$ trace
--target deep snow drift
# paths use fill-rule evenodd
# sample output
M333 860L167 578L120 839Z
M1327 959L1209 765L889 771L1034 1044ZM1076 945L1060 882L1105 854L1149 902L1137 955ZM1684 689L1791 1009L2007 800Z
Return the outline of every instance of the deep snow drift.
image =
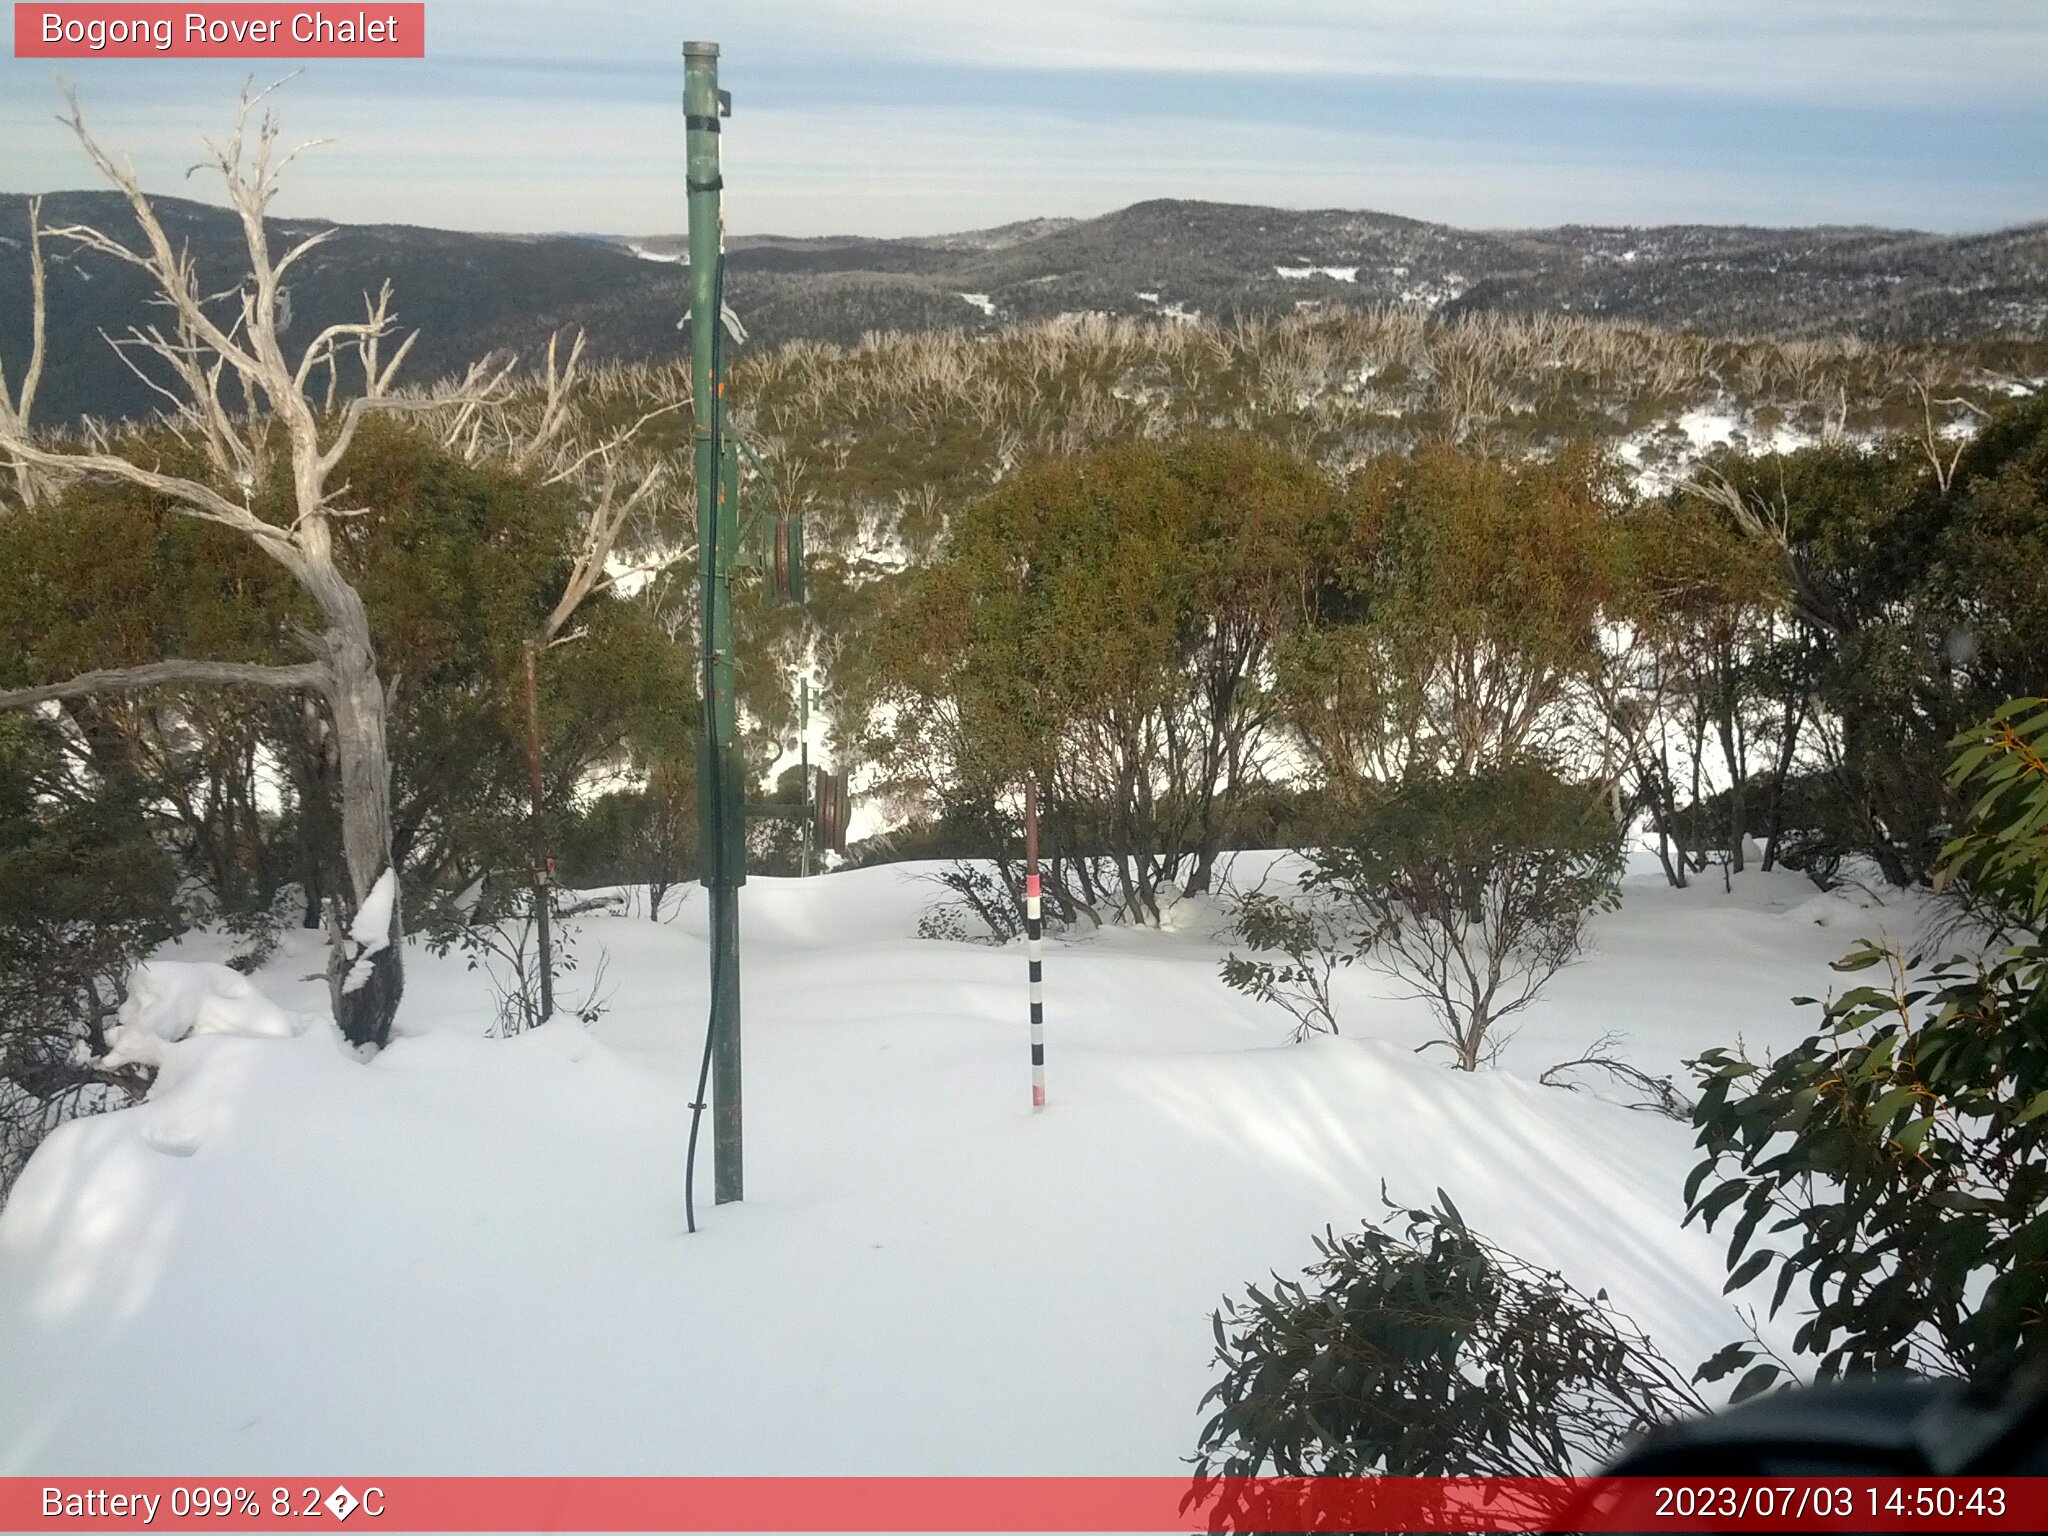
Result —
M747 1202L711 1207L707 1127L698 1236L684 1234L680 1170L706 998L702 892L674 923L580 918L584 972L603 946L616 992L598 1024L557 1023L512 1041L483 1038L491 1002L460 960L410 952L403 1038L365 1067L326 1023L316 935L298 935L257 979L304 1033L208 1032L163 1047L167 1070L147 1104L65 1127L37 1153L0 1217L0 1474L501 1473L1176 1473L1191 1452L1212 1367L1208 1316L1222 1295L1311 1259L1311 1234L1381 1214L1380 1193L1422 1204L1440 1184L1477 1229L1591 1290L1603 1286L1686 1367L1741 1331L1721 1288L1723 1241L1680 1227L1679 1185L1694 1159L1688 1127L1534 1082L1541 1069L1616 1029L1636 1064L1661 1072L1710 1043L1783 1044L1811 1027L1789 995L1827 990L1826 964L1862 933L1911 933L1913 913L1771 874L1673 892L1640 863L1586 960L1557 978L1496 1070L1467 1076L1410 1049L1429 1034L1423 1010L1359 969L1339 979L1344 1038L1286 1044L1288 1021L1218 982L1217 908L1184 902L1167 933L1113 931L1047 949L1048 1112L1030 1113L1023 951L914 939L931 886L907 866L749 885L744 895ZM216 960L220 948L194 938L168 958Z

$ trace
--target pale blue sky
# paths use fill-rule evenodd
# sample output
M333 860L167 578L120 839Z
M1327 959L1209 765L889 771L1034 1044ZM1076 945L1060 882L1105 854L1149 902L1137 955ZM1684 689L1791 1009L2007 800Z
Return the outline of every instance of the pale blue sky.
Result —
M284 213L501 230L657 231L682 226L680 44L687 36L717 39L737 110L725 137L729 225L738 232L905 234L971 228L1039 214L1090 215L1158 195L1379 210L1484 227L1597 222L1853 222L1970 230L2048 218L2048 0L1010 0L704 0L700 3L429 0L429 58L416 62L312 61L283 97L287 135L335 140L293 169ZM133 154L155 189L210 193L182 178L201 133L221 127L246 66L222 61L66 62L102 137ZM42 190L86 184L88 167L52 116L57 98L51 62L0 60L0 190Z

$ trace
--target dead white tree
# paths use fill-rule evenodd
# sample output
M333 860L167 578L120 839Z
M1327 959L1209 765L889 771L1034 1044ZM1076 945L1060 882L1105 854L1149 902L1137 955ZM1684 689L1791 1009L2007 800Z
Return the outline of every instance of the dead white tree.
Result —
M1971 432L1950 433L1938 424L1933 413L1937 405L1951 410L1962 408L1986 420L1990 414L1974 402L1960 396L1936 397L1933 392L1934 385L1928 376L1922 375L1911 380L1911 386L1918 396L1922 407L1923 427L1920 442L1935 474L1939 489L1945 494L1950 488L1959 462L1971 439Z
M654 407L617 432L592 436L580 431L579 392L585 337L579 332L564 355L558 334L550 338L545 365L534 386L496 389L511 378L513 360L491 363L492 391L453 405L441 426L442 443L472 463L497 461L570 498L578 516L579 541L557 601L523 648L523 685L530 798L529 819L532 912L538 938L537 988L520 992L529 1026L553 1016L554 961L550 893L552 869L547 843L547 802L539 686L542 657L552 648L580 639L586 630L569 626L587 601L630 577L652 572L674 557L668 553L630 564L614 562L623 546L646 544L648 528L674 486L667 455L644 451L644 430L657 419L689 407L688 396Z
M0 441L9 435L26 436L45 358L47 313L45 265L41 246L41 198L30 199L27 208L27 241L32 297L32 331L30 356L17 394L10 389L4 359L0 359ZM13 465L17 494L24 507L34 507L41 489L37 475L29 464L17 459Z
M1679 483L1678 490L1728 514L1734 528L1775 554L1788 584L1792 612L1819 633L1840 637L1849 625L1838 604L1816 579L1791 536L1791 514L1782 488L1774 499L1756 491L1747 495L1721 472L1712 468Z
M207 479L172 473L100 441L44 445L32 439L19 407L0 420L0 459L54 484L82 478L121 482L165 498L177 511L241 534L287 571L318 612L320 627L295 629L311 661L280 667L180 659L88 674L44 686L0 693L0 708L174 684L219 683L308 691L324 703L335 733L344 853L353 897L352 915L331 911L329 977L335 1016L347 1039L361 1046L385 1044L402 994L402 919L392 869L387 704L363 599L336 560L335 523L369 510L350 505L338 472L362 424L372 413L445 403L394 395L393 383L415 337L387 346L396 331L388 283L357 322L328 325L294 359L280 346L282 292L286 275L332 233L322 230L276 255L266 217L284 170L308 145L280 153L276 115L261 106L269 91L244 90L232 135L205 147L242 229L249 268L234 288L208 293L188 251L173 244L130 162L114 160L86 128L75 95L67 89L65 121L103 177L125 196L139 230L133 245L88 224L52 229L47 235L132 266L149 278L166 318L112 340L122 355L168 401L167 423L211 468ZM354 395L336 409L315 404L311 392L317 372L360 368ZM259 516L255 499L283 473L290 486L282 513Z

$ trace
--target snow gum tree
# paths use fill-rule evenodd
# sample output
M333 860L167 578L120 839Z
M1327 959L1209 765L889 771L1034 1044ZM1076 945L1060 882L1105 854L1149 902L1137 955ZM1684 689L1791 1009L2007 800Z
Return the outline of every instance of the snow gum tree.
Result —
M1731 868L1740 872L1750 820L1758 810L1770 819L1782 808L1783 779L1810 713L1804 692L1787 689L1780 709L1771 710L1760 684L1775 662L1782 671L1796 656L1783 653L1785 592L1776 561L1759 544L1689 502L1648 504L1628 512L1619 529L1622 572L1605 618L1602 665L1587 677L1588 714L1605 732L1603 755L1612 766L1622 800L1645 815L1668 880L1681 888L1703 866L1710 841L1726 849ZM1711 831L1686 814L1707 792L1710 738L1719 749L1725 820ZM1751 795L1751 757L1768 736L1774 768L1760 794Z
M244 235L249 268L216 292L167 232L132 166L111 156L89 132L73 97L65 119L101 175L125 197L137 228L130 240L84 224L55 229L45 236L138 268L156 290L164 316L114 343L169 403L168 422L195 464L187 467L113 449L101 435L78 443L32 437L21 398L0 420L0 456L17 480L15 516L34 515L31 487L84 479L122 482L165 498L179 513L235 532L286 574L315 617L294 632L308 660L289 665L169 658L0 693L0 708L175 685L224 684L303 692L321 702L332 728L351 909L367 901L393 863L387 698L364 601L336 554L339 523L374 510L354 504L338 471L364 421L379 411L420 408L392 388L412 340L397 341L388 284L357 322L328 325L288 354L288 275L327 240L323 230L278 252L266 215L295 151L280 152L276 116L261 108L263 93L245 92L232 135L207 150ZM336 1019L350 1042L379 1047L387 1040L403 989L401 905L393 900L383 932L351 939L346 913L330 908L330 982Z
M1533 1003L1547 981L1581 951L1587 915L1616 906L1623 859L1620 834L1599 794L1532 764L1519 762L1475 774L1419 777L1377 800L1353 818L1345 838L1309 854L1308 895L1334 894L1353 921L1354 944L1361 961L1391 977L1429 1007L1457 1067L1473 1071L1498 1051L1498 1026Z
M1278 717L1269 675L1273 645L1307 616L1337 508L1336 490L1312 467L1245 437L1207 434L1168 447L1138 442L1027 466L956 518L936 563L918 574L877 643L877 694L895 721L878 746L901 775L962 821L989 819L1028 775L1040 783L1058 906L1156 924L1165 886L1206 890L1250 789L1263 782ZM1101 849L1100 862L1068 855Z
M1727 827L1746 816L1774 852L1823 875L1842 856L1868 856L1890 884L1924 884L1933 879L1945 841L1969 807L1942 774L1953 739L2009 700L2048 690L2048 606L2041 575L2048 550L2048 405L2036 397L1995 412L1971 441L1933 459L1925 443L1898 437L1868 446L1843 444L1754 459L1730 455L1697 476L1678 497L1673 513L1689 526L1717 521L1770 569L1776 603L1732 637L1726 668L1707 650L1696 690L1714 734L1750 718L1764 779L1760 793L1734 780L1712 819Z
M1315 624L1293 631L1277 649L1279 705L1324 784L1339 796L1416 772L1463 774L1557 748L1569 733L1576 687L1598 667L1598 627L1615 590L1619 550L1613 513L1620 500L1610 469L1596 457L1571 451L1554 460L1512 465L1442 448L1377 460L1358 471L1345 491L1344 536L1326 573Z
M1225 961L1226 984L1282 1004L1285 989L1354 959L1393 977L1430 1008L1457 1066L1472 1071L1498 1048L1497 1025L1529 1005L1552 974L1580 951L1586 915L1613 904L1622 855L1613 779L1561 768L1583 744L1579 704L1603 665L1599 634L1625 576L1618 497L1605 464L1577 453L1519 466L1436 448L1367 465L1347 488L1346 519L1317 593L1315 620L1285 635L1277 649L1277 700L1325 794L1304 880L1292 925L1250 902L1240 904L1237 934L1250 952Z

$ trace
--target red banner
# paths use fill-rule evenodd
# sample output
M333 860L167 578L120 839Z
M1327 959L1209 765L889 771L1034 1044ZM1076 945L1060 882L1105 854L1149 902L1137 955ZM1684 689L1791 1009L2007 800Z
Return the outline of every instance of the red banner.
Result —
M421 58L425 57L425 3L361 3L352 4L118 4L98 3L14 4L14 51L17 58L340 58L344 57Z
M1063 1478L296 1478L184 1479L0 1478L0 1531L304 1531L339 1526L370 1531L1011 1532L1387 1531L1396 1532L2048 1531L2048 1478L1510 1479L1320 1478L1311 1479Z

